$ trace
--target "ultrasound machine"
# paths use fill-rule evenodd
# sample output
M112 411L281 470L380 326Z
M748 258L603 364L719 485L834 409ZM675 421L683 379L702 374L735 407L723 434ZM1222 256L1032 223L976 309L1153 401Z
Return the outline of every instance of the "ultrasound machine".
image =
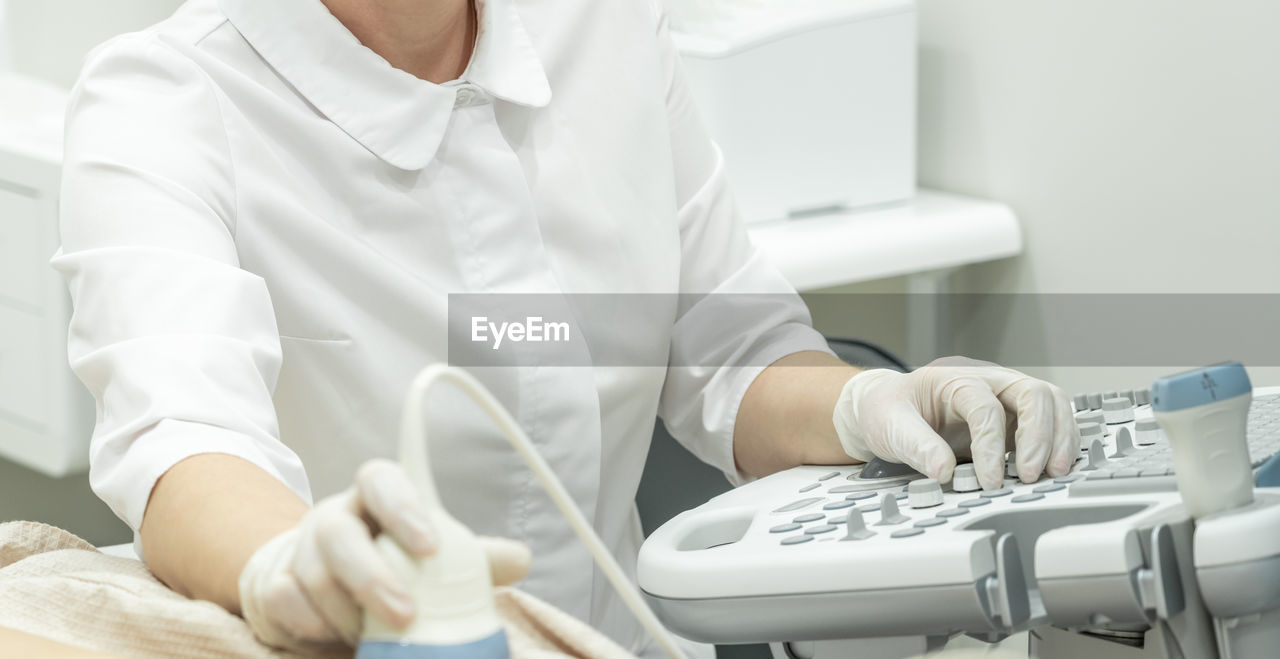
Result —
M1073 401L1082 440L1079 457L1068 475L1027 484L1017 480L1010 455L1004 488L983 491L970 463L958 466L950 483L939 483L902 465L880 461L849 467L801 466L729 491L672 519L652 534L639 553L638 578L642 591L667 625L687 638L714 643L771 643L774 657L906 657L929 651L962 634L992 643L1024 631L1037 657L1237 659L1280 656L1280 461L1280 387L1253 389L1243 366L1229 362L1167 377L1148 388L1077 395Z

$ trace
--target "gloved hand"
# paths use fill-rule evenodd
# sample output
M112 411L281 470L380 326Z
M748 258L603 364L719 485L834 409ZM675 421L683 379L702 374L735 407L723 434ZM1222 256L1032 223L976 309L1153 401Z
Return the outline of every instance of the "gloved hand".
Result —
M1043 470L1052 476L1065 475L1078 456L1080 440L1069 399L1060 388L1024 374L986 362L958 357L943 358L907 374L878 368L857 374L845 384L832 416L843 448L853 458L864 461L877 457L905 464L941 482L950 481L958 455L972 457L980 484L986 489L1000 488L1004 477L1004 453L1016 449L1017 474L1023 482L1034 482ZM1011 443L1008 430L1016 427Z
M353 645L359 640L363 608L395 627L405 627L415 616L414 598L393 576L392 570L373 543L373 536L380 531L389 535L411 555L426 557L436 551L434 533L413 486L399 465L386 460L373 460L360 467L352 488L316 503L297 526L271 539L254 553L239 576L239 592L242 614L260 641L272 646L300 650L341 643ZM487 553L495 585L509 584L526 576L530 562L530 551L520 542L482 536L479 540Z

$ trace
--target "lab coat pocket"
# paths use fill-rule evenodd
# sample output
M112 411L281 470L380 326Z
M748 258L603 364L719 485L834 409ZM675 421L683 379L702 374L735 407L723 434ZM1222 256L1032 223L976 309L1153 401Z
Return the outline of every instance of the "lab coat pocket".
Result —
M369 417L373 415L373 393L358 384L359 360L355 342L350 339L326 339L280 335L283 358L282 366L273 395L279 425L280 439L296 453L305 466L316 498L338 491L350 484L354 466L371 457L371 448L361 441L361 428L367 428Z
M314 409L318 406L350 414L360 406L360 401L341 384L349 379L342 376L353 367L354 343L350 338L319 338L291 336L282 334L280 339L283 361L273 397L277 411L283 425L287 416L305 409Z

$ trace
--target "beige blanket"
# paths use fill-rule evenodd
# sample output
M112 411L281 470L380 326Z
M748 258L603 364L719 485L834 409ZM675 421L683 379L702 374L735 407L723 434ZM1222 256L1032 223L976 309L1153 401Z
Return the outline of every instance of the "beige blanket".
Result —
M185 598L162 585L140 561L108 556L73 534L47 525L31 522L0 523L0 625L74 646L131 657L295 657L259 644L243 620L214 604ZM504 621L513 657L536 659L559 657L623 658L632 656L580 621L523 592L508 587L496 590L497 605ZM319 656L352 656L350 650Z

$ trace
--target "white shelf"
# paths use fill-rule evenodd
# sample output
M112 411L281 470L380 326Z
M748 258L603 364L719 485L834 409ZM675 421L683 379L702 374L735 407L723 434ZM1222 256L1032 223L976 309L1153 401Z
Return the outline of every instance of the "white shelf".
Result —
M899 204L747 226L752 241L767 255L797 289L802 291L943 269L1014 256L1022 252L1022 234L1016 217L1010 208L1000 203L921 188L914 199Z

